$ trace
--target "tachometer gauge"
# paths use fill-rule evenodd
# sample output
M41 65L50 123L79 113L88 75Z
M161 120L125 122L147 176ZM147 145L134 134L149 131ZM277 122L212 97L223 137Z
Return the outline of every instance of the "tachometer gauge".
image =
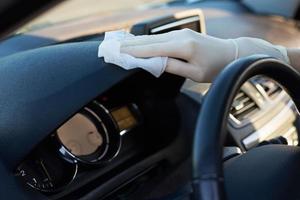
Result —
M40 191L45 192L55 192L60 190L72 182L76 175L77 171L77 164L73 164L65 161L55 154L54 156L50 153L37 153L31 157L20 164L17 169L16 175L22 178L23 181L30 186Z
M117 126L112 118L110 114L103 106L96 102L93 102L84 108L72 117L59 128L57 129L56 134L58 140L60 144L59 152L69 161L74 162L79 162L87 164L97 164L105 162L111 160L118 153L120 146L121 138Z

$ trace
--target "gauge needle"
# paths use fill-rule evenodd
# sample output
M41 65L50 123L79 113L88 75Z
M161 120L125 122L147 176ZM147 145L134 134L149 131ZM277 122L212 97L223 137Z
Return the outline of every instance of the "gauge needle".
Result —
M46 175L49 180L49 181L53 181L52 180L47 169L46 168L43 162L43 160L40 160L40 163L42 167L44 172L45 172Z

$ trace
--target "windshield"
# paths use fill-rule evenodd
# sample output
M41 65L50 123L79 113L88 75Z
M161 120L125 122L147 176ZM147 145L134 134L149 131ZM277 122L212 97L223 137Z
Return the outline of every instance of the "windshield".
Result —
M25 32L30 30L37 29L63 22L77 19L93 15L106 15L139 9L146 9L155 6L159 6L166 2L170 0L67 0L46 12L40 16L36 18L21 28L16 32Z

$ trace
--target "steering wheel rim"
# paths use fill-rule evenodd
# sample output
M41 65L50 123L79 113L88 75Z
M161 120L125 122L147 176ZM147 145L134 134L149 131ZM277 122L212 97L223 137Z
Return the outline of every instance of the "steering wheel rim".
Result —
M226 135L226 131L227 121L231 105L235 96L242 84L255 75L264 75L272 78L288 90L287 91L293 100L299 111L300 105L300 91L300 79L300 74L290 66L276 59L263 55L255 55L235 61L228 66L221 72L212 85L203 102L198 119L194 137L193 154L193 197L197 200L221 200L226 199L226 195L225 191L222 159L223 149L223 145Z

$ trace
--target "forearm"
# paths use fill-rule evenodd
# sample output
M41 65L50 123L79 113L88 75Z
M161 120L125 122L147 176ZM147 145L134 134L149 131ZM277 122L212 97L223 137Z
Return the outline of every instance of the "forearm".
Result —
M282 61L293 66L300 72L300 49L288 49L282 46L272 44L267 41L257 38L245 37L241 37L235 39L223 40L224 42L218 45L223 47L219 54L219 62L211 66L215 66L208 71L211 73L206 73L208 79L212 80L214 76L218 74L223 68L231 62L237 59L242 58L256 54L262 54L270 56ZM224 54L225 51L228 54Z
M123 41L121 45L121 53L128 54L140 58L148 58L160 56L168 57L166 67L164 68L166 72L182 76L198 82L211 82L225 66L237 59L257 54L264 54L273 57L291 65L297 69L300 73L300 49L287 49L282 46L274 45L264 40L256 38L244 37L233 39L221 39L202 34L186 29L178 31L174 31L162 34L146 36L139 36Z

